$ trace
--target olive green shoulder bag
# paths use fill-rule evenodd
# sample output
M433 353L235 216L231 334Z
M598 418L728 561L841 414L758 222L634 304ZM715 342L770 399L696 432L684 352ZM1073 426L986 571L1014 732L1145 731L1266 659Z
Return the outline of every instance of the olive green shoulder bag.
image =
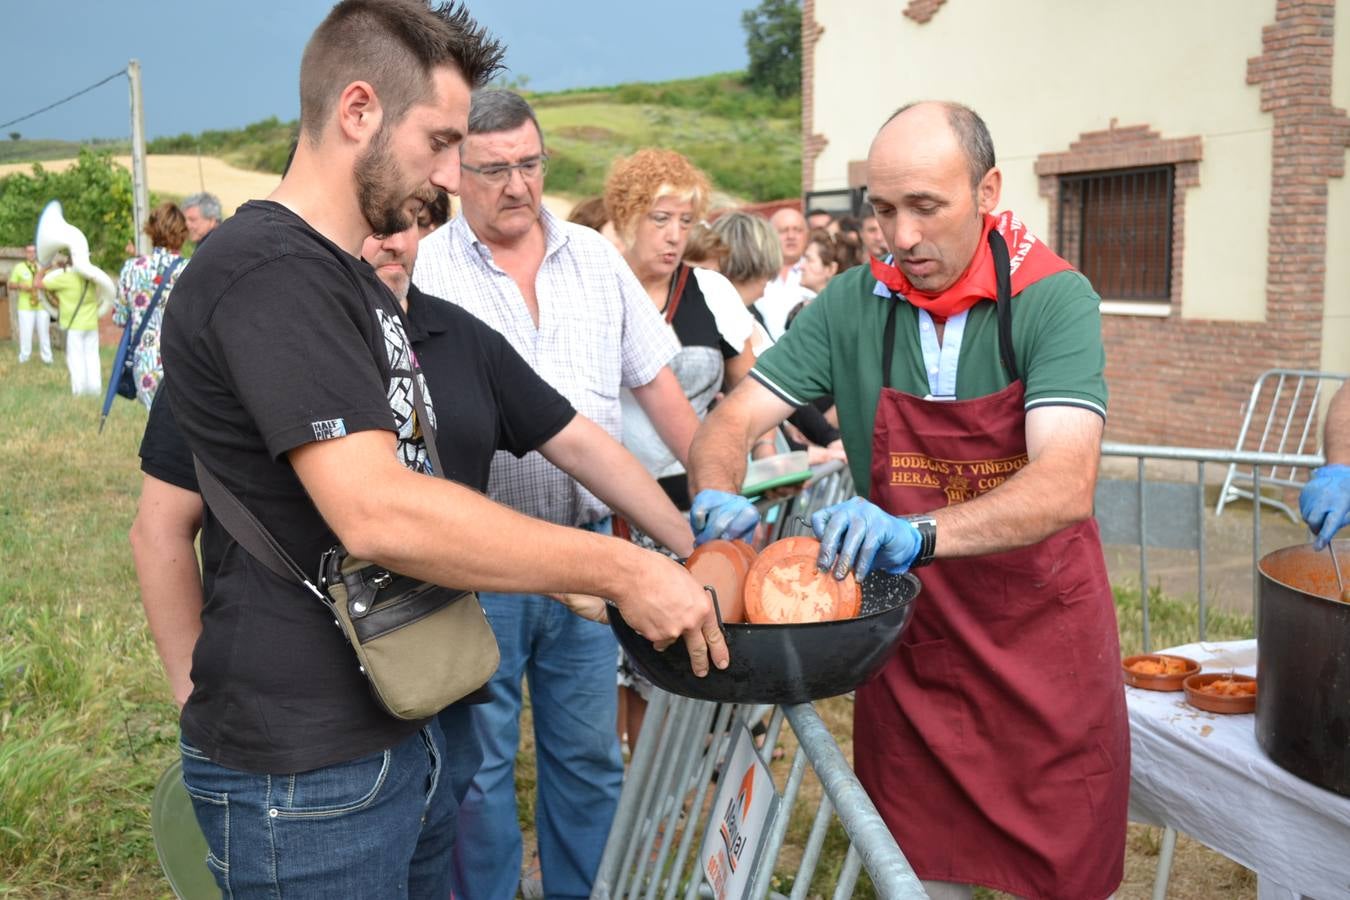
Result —
M500 657L495 637L475 593L441 586L397 574L381 566L351 557L340 544L323 553L317 586L247 508L197 459L193 458L203 497L229 534L255 558L283 579L295 579L325 605L356 654L357 662L380 706L393 717L409 721L426 718L483 687L497 669ZM416 408L435 471L444 474L416 372L395 372L412 378Z

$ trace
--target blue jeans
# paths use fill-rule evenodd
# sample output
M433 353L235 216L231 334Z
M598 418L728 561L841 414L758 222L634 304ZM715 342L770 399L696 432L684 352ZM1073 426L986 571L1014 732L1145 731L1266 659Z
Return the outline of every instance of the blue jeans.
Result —
M388 750L308 772L279 774L252 774L218 766L186 742L180 741L184 781L209 847L207 861L225 898L432 898L442 900L449 896L451 853L455 838L458 803L447 786L446 745L439 725L434 722Z
M560 602L541 595L483 594L479 597L497 638L501 655L500 667L490 683L492 702L471 707L485 759L461 808L461 836L455 847L454 883L456 900L509 900L516 895L521 873L522 841L516 806L514 767L519 741L522 677L528 678L535 740L537 797L535 820L545 896L549 898L588 898L622 788L623 769L617 736L616 641L609 626L587 621L569 612Z

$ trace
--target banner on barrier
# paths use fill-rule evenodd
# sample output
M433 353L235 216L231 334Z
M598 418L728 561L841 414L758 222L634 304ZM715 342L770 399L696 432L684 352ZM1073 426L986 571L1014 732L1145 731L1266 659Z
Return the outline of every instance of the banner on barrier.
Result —
M739 900L747 888L765 836L780 799L768 768L760 758L750 731L742 724L739 728L726 764L722 768L709 826L706 830L701 855L704 872L717 900Z

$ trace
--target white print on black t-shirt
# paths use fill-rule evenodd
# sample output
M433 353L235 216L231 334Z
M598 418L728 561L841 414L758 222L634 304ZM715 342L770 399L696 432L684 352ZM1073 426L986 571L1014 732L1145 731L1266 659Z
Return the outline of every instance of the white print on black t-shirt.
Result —
M398 457L406 467L425 472L431 471L421 430L416 425L414 393L411 378L404 373L413 371L414 358L401 320L380 309L376 309L385 342L386 355L392 371L388 388L388 401L394 417L398 439ZM436 425L434 406L424 378L418 370L418 377L432 428Z
M347 434L344 418L337 418L328 420L311 422L311 425L316 442L343 437Z

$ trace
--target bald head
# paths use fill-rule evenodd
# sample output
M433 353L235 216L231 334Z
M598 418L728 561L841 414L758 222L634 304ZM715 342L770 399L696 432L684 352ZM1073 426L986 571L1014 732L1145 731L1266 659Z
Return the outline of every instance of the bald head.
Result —
M873 148L891 126L917 128L935 137L932 132L946 130L959 147L968 167L972 189L976 188L985 174L995 166L996 162L992 139L985 124L978 114L964 105L948 101L920 101L902 106L884 123L873 144ZM913 137L911 132L902 132L906 138Z
M972 260L983 229L983 215L995 210L1001 190L1001 173L992 163L992 145L986 154L979 149L974 163L960 129L953 125L954 118L969 122L967 115L974 118L976 132L987 133L973 113L963 107L940 103L921 103L900 109L879 131L869 151L867 174L868 196L894 261L919 291L945 291Z
M770 217L770 221L778 235L783 257L784 268L790 268L799 261L806 249L807 228L805 218L801 212L792 208L781 208Z

